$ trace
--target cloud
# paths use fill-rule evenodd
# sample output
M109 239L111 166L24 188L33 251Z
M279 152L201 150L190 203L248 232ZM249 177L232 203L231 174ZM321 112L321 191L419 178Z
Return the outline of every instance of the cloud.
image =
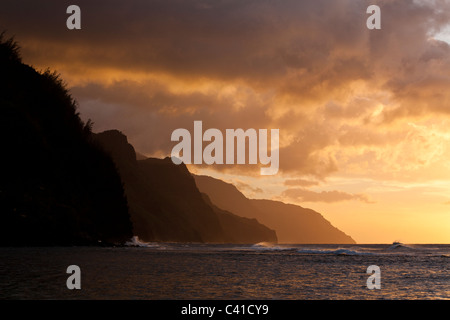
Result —
M332 203L344 201L360 201L366 203L374 203L369 199L367 195L361 194L352 194L340 191L335 190L331 191L323 191L317 192L309 190L302 188L293 188L284 190L280 196L288 198L295 201L306 202L319 202Z
M319 184L319 182L302 179L289 179L285 181L284 180L284 185L289 186L295 186L308 187L315 186Z
M430 172L426 168L442 168L448 154L446 135L450 105L450 47L447 43L433 39L433 35L446 27L450 19L450 1L378 1L382 11L382 30L370 31L366 28L366 9L371 1L325 0L242 1L168 0L144 1L78 1L82 14L82 31L68 31L65 26L65 10L71 2L43 0L38 2L18 0L3 2L0 14L0 26L15 35L23 48L24 61L41 68L57 69L68 82L74 97L78 100L82 117L94 121L96 131L117 128L125 133L138 150L148 155L169 155L173 144L170 140L170 133L177 128L192 128L194 120L202 120L205 127L223 130L230 128L280 128L280 175L310 176L319 181L336 173L368 176L372 178L410 179L414 176L426 179ZM217 166L217 170L248 174L259 174L259 169L251 166ZM344 198L345 194L321 194L329 198Z
M245 191L250 192L253 194L258 194L263 193L263 191L262 189L257 187L253 187L247 183L240 181L238 181L234 183L236 187L240 190L247 190Z

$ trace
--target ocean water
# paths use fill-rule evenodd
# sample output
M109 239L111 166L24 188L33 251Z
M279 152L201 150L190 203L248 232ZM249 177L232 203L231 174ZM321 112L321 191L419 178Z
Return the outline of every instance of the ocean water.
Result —
M423 299L427 300L450 299L450 245L274 245L263 243L252 245L221 245L157 243L151 244L135 241L131 247L54 247L0 248L0 299L128 299L171 299L182 300L186 299L305 300L370 300L374 299L403 300ZM65 283L71 275L66 272L69 265L78 265L81 271L81 290L69 290ZM367 289L367 279L372 275L367 273L367 268L373 264L380 268L380 289Z

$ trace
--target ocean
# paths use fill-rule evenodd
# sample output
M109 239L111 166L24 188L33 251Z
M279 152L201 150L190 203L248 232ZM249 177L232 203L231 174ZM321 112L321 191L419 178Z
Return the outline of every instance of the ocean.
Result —
M275 245L264 243L252 245L150 243L134 242L133 246L115 247L40 247L0 248L0 300L81 299L86 300L189 300L193 299L222 300L371 300L376 299L391 300L450 300L450 245L437 245L427 244L417 245L385 244L363 245ZM80 289L68 289L67 283L72 274L66 272L70 265L78 265ZM369 289L368 283L374 283L373 276L378 276L379 289ZM368 266L378 266L379 274L367 273Z

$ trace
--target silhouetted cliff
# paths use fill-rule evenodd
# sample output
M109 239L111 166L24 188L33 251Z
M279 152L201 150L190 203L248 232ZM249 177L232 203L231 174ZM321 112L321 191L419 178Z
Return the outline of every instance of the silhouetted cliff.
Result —
M254 218L270 228L276 230L279 243L309 243L322 244L327 243L352 244L356 242L352 238L333 226L320 214L310 209L303 208L295 205L282 203L278 201L264 200L253 200L247 198L233 185L208 176L194 176L197 185L200 191L206 193L214 204L218 207L243 217Z
M91 140L91 123L83 124L76 111L76 104L57 75L48 71L40 73L31 67L22 63L17 45L12 39L5 39L2 34L0 41L0 131L2 153L0 165L1 174L0 185L0 245L57 245L90 244L101 242L123 242L132 237L131 223L120 178L110 157Z
M262 225L255 220L242 218L219 209L212 205L206 197L200 193L196 186L194 179L184 164L178 166L172 163L170 158L160 159L150 158L138 161L133 147L128 142L126 136L115 129L97 134L96 138L113 157L123 180L130 209L130 213L134 228L134 235L145 241L172 241L195 242L238 243L254 243L264 241L277 241L275 232Z
M253 219L241 217L225 210L223 210L214 205L206 194L202 193L205 201L211 206L218 217L223 229L225 233L232 243L251 243L268 242L277 243L277 236L275 231L258 222L258 220L253 218Z

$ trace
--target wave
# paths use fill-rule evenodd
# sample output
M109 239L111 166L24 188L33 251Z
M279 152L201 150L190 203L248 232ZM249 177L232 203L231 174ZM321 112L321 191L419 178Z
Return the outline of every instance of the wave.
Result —
M133 236L129 241L125 243L126 246L135 247L143 247L152 248L156 248L161 247L157 244L145 242L139 239L138 236Z
M312 249L304 248L306 249L301 249L297 251L298 253L305 254L316 254L337 255L375 255L375 253L371 252L363 252L355 250L345 249L342 248L338 249Z
M287 251L296 250L294 249L296 248L279 246L269 242L261 242L251 246L252 249L260 250L277 251Z
M261 243L254 244L251 248L255 250L280 251L294 251L301 254L316 254L321 255L319 254L330 255L377 255L373 252L359 251L355 249L337 248L339 249L325 249L309 248L305 248L299 249L298 246L294 247L282 246L267 242L259 242Z
M394 242L393 242L391 246L386 249L388 250L392 250L405 249L409 249L413 250L416 249L412 247L404 244L400 242L396 241Z

